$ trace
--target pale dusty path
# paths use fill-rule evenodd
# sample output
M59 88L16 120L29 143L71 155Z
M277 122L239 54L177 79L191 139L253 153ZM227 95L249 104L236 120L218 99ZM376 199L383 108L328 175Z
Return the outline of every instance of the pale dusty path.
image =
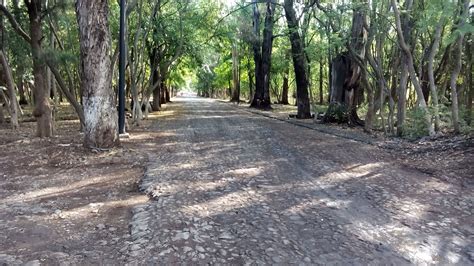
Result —
M169 115L158 121L154 128L162 136L149 146L151 161L141 187L155 199L136 208L131 226L133 242L129 244L129 263L176 264L352 264L450 264L467 265L474 264L474 252L473 191L453 186L413 169L405 169L391 162L390 156L375 147L328 135L236 109L229 104L198 98L177 98L168 107Z

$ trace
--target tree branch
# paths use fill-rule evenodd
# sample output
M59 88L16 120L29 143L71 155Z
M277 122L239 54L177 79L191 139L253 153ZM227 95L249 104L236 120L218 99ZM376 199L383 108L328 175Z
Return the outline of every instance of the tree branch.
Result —
M2 13L6 16L12 27L26 42L31 43L31 39L29 35L22 29L20 25L13 16L6 8L4 5L0 4L0 13Z

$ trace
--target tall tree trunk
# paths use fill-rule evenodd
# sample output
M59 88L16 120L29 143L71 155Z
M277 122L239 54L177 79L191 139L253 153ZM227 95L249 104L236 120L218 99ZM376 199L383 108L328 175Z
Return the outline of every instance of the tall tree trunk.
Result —
M319 63L319 105L323 105L324 100L323 93L323 68L324 70L323 63L323 59L321 59Z
M459 31L457 39L455 44L453 48L453 65L454 65L450 80L452 104L452 116L453 128L455 133L460 133L459 114L459 104L457 86L457 80L461 70L462 66L462 51L463 45L464 35L463 31ZM459 29L463 27L466 21L468 14L470 0L465 0L462 2L461 17L458 24L455 28Z
M240 59L239 57L237 44L235 41L232 45L232 71L233 89L231 98L231 102L234 102L239 103L240 101Z
M81 62L81 75L85 118L84 139L84 143L85 147L102 149L107 148L111 148L119 144L118 131L118 119L117 110L113 101L114 93L112 87L110 48L110 36L108 19L109 13L107 0L77 0L76 5L76 14L79 27L79 31Z
M254 95L254 84L253 82L254 76L252 72L250 61L250 58L248 58L247 63L247 68L249 83L249 103L251 103Z
M397 136L403 136L404 132L406 115L407 95L407 85L409 76L407 63L408 64L406 56L402 54L401 62L400 79L397 96L398 100L397 105Z
M431 92L432 98L432 104L434 112L435 120L435 131L438 131L440 126L439 106L439 102L438 95L435 81L434 72L434 59L439 47L441 36L442 27L444 23L443 21L440 21L436 28L433 43L429 53L428 62L428 68L429 88Z
M10 97L9 102L11 121L11 125L14 130L18 129L19 127L18 116L18 106L14 85L13 79L10 67L7 61L6 57L3 52L4 51L0 49L0 63L2 67L2 69L5 73L6 80L9 97Z
M4 52L4 43L5 35L3 18L3 14L0 12L0 68L3 72L0 76L3 75L4 79L5 79L6 85L10 99L9 100L9 105L12 129L17 130L19 127L18 118L19 104L18 106L16 95L13 78L11 70ZM3 6L4 0L1 0L0 2ZM3 116L3 109L0 114L0 116Z
M466 46L467 64L466 68L467 86L468 89L467 94L467 101L466 105L467 113L466 121L469 126L472 124L473 108L474 87L473 80L473 57L472 55L474 47L473 42L474 42L473 37L474 35L471 33L469 36L470 40L466 42ZM474 23L474 13L471 13L471 23Z
M166 102L171 102L171 97L170 90L169 86L165 83L165 98Z
M308 89L309 83L307 70L308 70L303 44L299 31L299 27L298 22L293 4L293 0L285 0L284 2L285 16L290 34L290 38L293 62L296 81L297 93L296 91L297 105L297 118L304 119L311 118L310 105Z
M332 44L332 40L331 36L332 36L331 28L328 22L328 24L326 28L326 33L328 40L328 59L327 57L328 63L328 86L329 90L327 102L330 103L331 99L331 89L333 85L332 82L333 82L332 77L332 73L333 65L332 67L333 58L332 47L331 49ZM329 18L329 21L331 21L331 18Z
M397 136L403 136L404 132L406 116L407 100L407 87L409 75L407 55L401 50L400 80L397 95L398 100L397 105ZM404 13L401 18L401 25L404 36L405 41L410 44L412 40L411 35L413 21L412 20L408 13ZM405 10L411 11L413 4L413 0L406 0L405 3Z
M261 107L265 108L269 108L271 106L270 93L270 81L271 59L273 44L273 29L274 23L275 3L271 0L267 0L266 17L265 17L263 33L262 48L262 67L261 72L263 83L263 96L260 103Z
M399 43L402 49L408 60L408 67L410 75L411 80L414 86L417 95L417 99L418 105L424 114L425 125L428 131L428 134L431 136L435 134L434 128L431 122L431 116L426 104L421 86L418 79L416 75L416 71L414 67L413 57L409 47L405 41L402 29L400 18L400 13L397 5L396 0L391 0L391 3L394 10L395 17L396 23L396 27Z
M28 103L24 87L24 83L25 83L23 78L25 71L25 66L22 64L18 64L15 72L16 76L18 92L20 97L19 102L20 105L28 105ZM23 11L20 8L20 1L18 0L13 0L12 3L12 13L16 21L21 21L22 17L21 15Z
M289 59L288 52L285 57L285 65L283 75L283 82L282 89L281 104L288 105L289 103L288 99L289 87L289 63L290 65Z
M166 87L166 81L164 75L163 76L160 70L160 82L161 80L160 87L160 101L162 104L166 104L166 99L165 95Z
M160 90L161 86L161 81L157 70L156 69L152 71L152 76L151 81L152 79L152 84L157 84L153 90L153 96L152 107L152 111L160 111L161 109L161 94Z
M255 0L253 5L254 15L253 25L254 31L254 38L253 44L255 67L255 74L256 84L255 93L250 106L254 108L265 109L271 108L270 95L270 79L271 57L273 42L273 31L274 19L275 3L271 0L266 0L266 14L263 33L263 39L260 44L260 29L259 25L260 21L260 14L258 10L257 0Z
M51 107L49 101L49 93L45 79L47 70L45 62L43 58L43 51L41 45L43 36L42 31L42 0L33 0L29 1L25 0L25 6L27 7L30 24L30 28L31 48L33 63L33 73L35 85L33 90L35 102L35 106L33 114L37 121L37 130L36 135L39 137L51 137L54 131L53 124Z

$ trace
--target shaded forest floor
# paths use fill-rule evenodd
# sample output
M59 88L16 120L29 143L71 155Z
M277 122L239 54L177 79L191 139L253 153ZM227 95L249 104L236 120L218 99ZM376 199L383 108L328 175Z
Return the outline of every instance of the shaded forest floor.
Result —
M82 137L79 131L79 122L67 113L71 110L67 110L56 124L57 128L56 136L50 139L33 138L35 126L30 117L26 116L19 132L14 132L5 125L0 125L0 233L0 264L14 265L28 262L46 264L57 264L61 262L82 263L88 264L100 262L109 263L120 261L120 257L125 258L122 243L129 240L129 223L132 207L147 201L148 197L137 191L137 184L142 176L147 158L138 150L143 142L140 137L147 132L147 125L152 123L153 119L143 122L142 126L131 129L131 138L122 141L122 147L107 152L99 153L88 151L82 147Z
M141 126L130 130L131 138L122 141L122 147L103 153L96 153L85 150L82 146L82 139L77 121L71 119L72 115L65 115L57 124L57 135L50 139L33 138L35 122L22 122L20 132L14 132L5 125L0 125L0 233L0 263L15 264L30 262L52 264L67 261L74 263L110 263L125 262L129 251L126 243L132 243L129 226L132 207L148 202L148 197L138 191L137 186L144 173L144 168L148 161L147 155L141 150L157 148L152 145L161 136L149 129L159 117L167 116L167 112L162 112L143 122ZM474 168L473 163L474 145L472 136L448 136L432 140L425 139L416 141L410 141L369 136L358 129L342 127L338 125L320 125L310 121L297 121L286 118L293 109L276 105L272 112L250 111L345 138L351 138L383 148L401 165L418 170L447 182L465 187L474 185ZM242 105L237 108L249 111L246 106Z

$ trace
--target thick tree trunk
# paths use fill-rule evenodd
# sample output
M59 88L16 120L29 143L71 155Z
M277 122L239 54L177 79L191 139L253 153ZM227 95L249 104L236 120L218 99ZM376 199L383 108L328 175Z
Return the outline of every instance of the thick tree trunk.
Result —
M166 84L165 89L165 98L166 102L171 102L171 97L169 85L168 87Z
M266 14L263 33L263 39L260 44L260 29L259 25L260 21L260 14L258 10L257 1L254 1L253 7L254 13L253 27L254 27L254 38L253 44L255 67L255 74L256 84L255 93L250 106L254 108L265 109L271 108L270 95L270 79L271 57L273 42L273 31L274 19L275 3L270 0L267 0L266 7Z
M161 94L160 89L161 85L161 81L159 77L158 71L156 70L157 69L153 70L151 76L152 74L151 81L152 79L152 84L157 85L153 90L153 96L152 107L152 111L160 111L161 109Z
M118 131L118 121L117 110L113 101L114 93L112 87L110 48L110 36L108 20L108 0L78 0L76 3L76 12L79 29L80 48L81 60L81 83L82 87L85 119L84 138L84 145L88 148L95 148L104 149L111 148L119 144Z
M306 119L311 118L310 105L308 89L309 83L307 70L308 68L302 40L300 35L298 22L293 4L293 0L285 0L284 2L285 16L290 34L290 38L293 62L296 81L297 93L296 91L297 105L297 118L302 119Z
M25 92L24 87L24 82L22 77L20 77L18 82L17 84L19 96L20 97L19 102L20 105L28 105L28 101L27 101Z
M43 59L43 53L41 43L43 37L42 32L42 0L33 0L24 2L28 10L30 25L31 48L33 61L33 73L35 85L33 90L35 101L35 106L33 114L37 121L37 130L36 135L39 137L51 137L54 131L53 124L51 107L49 101L49 92L46 87L46 74L47 70L45 62Z
M165 97L166 91L166 81L164 76L160 74L160 82L161 80L160 87L160 101L162 104L166 104L166 95Z
M367 41L367 32L364 28L366 24L366 16L364 8L360 7L354 11L353 14L350 43L348 47L350 51L338 55L332 62L332 80L330 90L330 103L325 115L323 121L330 122L347 123L351 125L364 125L363 121L358 117L357 108L361 101L362 95L361 84L361 69L366 67L365 52L365 48Z

